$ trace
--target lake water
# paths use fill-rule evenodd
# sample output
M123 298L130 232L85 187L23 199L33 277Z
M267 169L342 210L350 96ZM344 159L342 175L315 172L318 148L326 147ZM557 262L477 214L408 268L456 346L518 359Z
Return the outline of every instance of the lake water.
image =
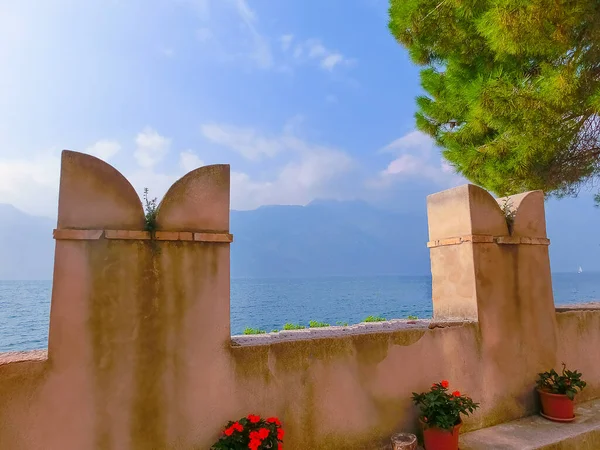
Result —
M307 325L310 320L324 321L333 325L339 322L358 323L370 315L379 315L389 319L415 315L421 318L431 317L431 277L400 277L386 276L382 277L346 278L340 277L305 279L235 279L231 281L231 328L233 334L241 334L246 327L260 328L269 331L282 328L284 324L289 322ZM51 281L0 281L0 351L13 351L46 348L47 342L51 289ZM600 273L583 273L579 274L553 274L555 304L565 304L600 300Z

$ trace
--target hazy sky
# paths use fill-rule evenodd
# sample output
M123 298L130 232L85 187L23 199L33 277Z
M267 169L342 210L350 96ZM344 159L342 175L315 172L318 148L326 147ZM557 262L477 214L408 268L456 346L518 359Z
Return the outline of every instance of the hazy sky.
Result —
M264 204L305 204L316 198L363 198L410 210L414 203L424 204L424 194L460 183L448 170L428 138L413 130L414 98L419 91L418 70L409 61L405 50L394 41L387 29L387 2L382 0L328 1L285 0L2 0L0 8L0 203L10 203L30 213L55 216L60 152L64 148L95 154L121 170L140 192L146 186L158 197L182 174L203 164L230 163L232 167L232 208L251 209Z
M465 182L449 171L429 138L414 130L415 96L419 94L418 69L410 63L406 51L394 41L387 29L387 0L1 0L0 11L0 203L10 203L27 212L52 217L56 215L60 151L65 148L91 153L110 162L126 175L140 193L147 186L159 198L178 177L202 164L229 163L232 167L232 208L252 209L265 204L305 204L316 198L364 199L407 212L424 212L426 194ZM600 269L598 224L600 211L593 208L589 192L579 198L547 202L548 226L556 268L573 271L579 264Z

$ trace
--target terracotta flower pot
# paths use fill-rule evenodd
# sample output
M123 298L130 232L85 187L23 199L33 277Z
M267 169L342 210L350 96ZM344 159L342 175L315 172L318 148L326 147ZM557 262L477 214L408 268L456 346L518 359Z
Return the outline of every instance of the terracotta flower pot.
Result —
M459 430L462 425L462 420L450 430L447 430L436 427L430 427L426 424L422 422L421 423L423 427L423 434L425 450L458 450L459 436Z
M570 421L574 419L574 402L565 395L563 394L555 394L539 389L538 390L540 397L542 409L542 415L550 420L561 421Z

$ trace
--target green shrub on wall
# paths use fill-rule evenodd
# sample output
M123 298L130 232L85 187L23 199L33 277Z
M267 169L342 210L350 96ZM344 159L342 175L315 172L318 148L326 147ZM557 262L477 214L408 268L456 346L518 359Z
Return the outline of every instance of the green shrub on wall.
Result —
M264 330L253 328L247 327L244 331L244 335L251 335L264 334L267 332Z
M366 318L365 319L363 322L379 322L386 321L386 319L385 318L380 316L375 316L371 315Z
M285 330L298 330L305 329L305 326L303 326L299 324L286 323L283 328Z

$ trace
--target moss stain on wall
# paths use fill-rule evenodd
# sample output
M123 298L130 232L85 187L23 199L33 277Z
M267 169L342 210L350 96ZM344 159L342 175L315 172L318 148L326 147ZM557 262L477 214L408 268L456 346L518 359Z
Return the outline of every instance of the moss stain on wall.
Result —
M287 399L282 409L282 418L293 423L285 441L294 448L327 449L336 448L361 449L380 448L381 436L385 436L393 429L394 423L390 420L368 431L349 435L341 433L337 434L319 435L316 415L319 408L319 399L315 398L315 387L311 369L317 363L329 364L335 361L345 360L351 364L354 359L358 360L359 370L370 372L387 357L391 346L408 346L417 342L427 333L433 331L425 329L409 329L388 333L376 333L274 343L268 345L228 347L235 365L236 375L247 382L260 379L267 385L275 377L281 377L287 374L303 374L301 382L303 387L301 396ZM398 417L402 416L401 410L407 399L387 401L372 398L381 418L389 417L389 410L398 411ZM274 359L275 373L271 373L268 365L269 355Z
M139 249L139 267L136 304L137 304L137 324L139 331L136 341L134 376L135 387L132 407L131 430L131 446L136 449L166 448L166 419L167 409L164 378L167 362L166 334L168 327L167 305L163 302L165 298L163 285L160 278L160 256L162 248L156 246L154 241L139 241L138 245Z
M94 398L96 415L95 428L95 447L100 450L109 450L115 447L111 430L111 418L106 406L105 398L110 394L112 382L120 375L116 372L117 366L118 346L121 332L120 328L123 315L121 308L121 265L119 259L122 248L115 243L104 240L96 241L82 242L89 257L89 272L92 276L90 294L90 316L87 324L91 338L92 353L96 386Z

